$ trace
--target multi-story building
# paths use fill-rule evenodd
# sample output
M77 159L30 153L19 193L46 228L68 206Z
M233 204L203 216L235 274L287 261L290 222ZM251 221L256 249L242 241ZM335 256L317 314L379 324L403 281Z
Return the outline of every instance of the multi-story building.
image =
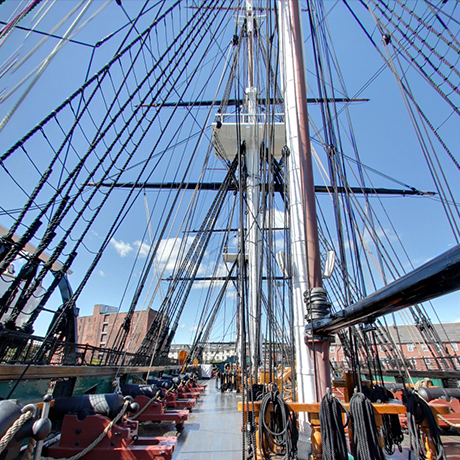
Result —
M203 363L221 362L226 360L236 355L235 342L225 342L221 343L217 342L210 342L205 345L203 352ZM179 351L184 350L188 353L190 353L191 346L184 344L173 344L170 349L168 357L172 359L178 359Z
M442 367L446 368L445 364L452 369L460 369L460 356L459 352L460 342L460 323L433 324L435 331L440 337L442 344L438 345L425 342L419 330L414 326L390 326L390 331L394 344L378 345L378 354L383 368L395 368L399 366L402 359L412 370L431 370L440 369L441 364L437 354L441 346L446 349L451 357L445 359ZM203 363L208 363L224 361L230 357L236 356L235 342L229 342L221 343L214 342L206 344L203 353ZM341 342L337 336L330 347L330 359L333 365L340 368L348 368ZM189 354L191 346L184 344L173 344L170 349L169 357L176 360L180 351L184 350ZM398 361L391 361L386 352L390 348L395 346L398 350Z
M87 344L98 347L105 348L112 348L118 331L126 316L126 313L117 312L117 308L99 304L94 306L93 314L90 316L77 317L77 326L78 342L82 344ZM158 312L149 308L148 310L134 312L131 322L131 330L126 341L126 346L124 351L131 352L135 352L139 347L150 325Z
M404 358L407 366L414 370L436 370L447 366L452 369L460 369L460 356L459 352L460 342L460 323L455 323L433 324L433 328L441 340L441 344L435 344L425 340L416 325L390 326L389 329L394 345L390 343L386 345L378 345L378 355L384 368L388 367L393 368L398 366L398 362L392 362L385 351L396 346L397 350L397 355L402 359ZM330 348L330 359L333 365L335 364L339 367L346 367L347 365L340 341L337 336ZM447 351L450 357L444 358L444 363L442 363L437 354L442 351L442 348Z

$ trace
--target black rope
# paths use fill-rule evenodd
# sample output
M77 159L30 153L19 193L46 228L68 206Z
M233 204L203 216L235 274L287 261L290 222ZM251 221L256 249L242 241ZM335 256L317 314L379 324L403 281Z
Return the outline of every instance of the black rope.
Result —
M114 221L114 222L103 243L101 246L101 248L87 272L87 273L77 289L72 299L73 303L79 295L83 287L86 283L91 273L94 269L101 256L102 253L109 241L115 227L133 191L132 189L129 195L125 200L123 205ZM134 117L137 110L139 109L140 105L136 109L136 111L131 115L130 120ZM139 175L144 171L147 166L146 163L139 174ZM127 106L127 101L120 110L119 113ZM142 135L141 140L143 139L147 130L145 130ZM153 124L153 120L150 120L149 124ZM137 144L138 147L140 145L141 141L140 140ZM124 166L119 174L119 176L124 169ZM169 117L168 124L171 119L171 117ZM103 138L100 135L98 139ZM115 187L112 185L111 190ZM147 77L143 80L146 81ZM97 208L100 209L101 205ZM185 43L189 37L187 37ZM125 127L128 125L126 123ZM177 64L174 65L177 67ZM139 123L136 124L139 126ZM114 142L111 144L114 145ZM130 156L132 156L132 152ZM185 50L184 53L185 56Z
M349 416L348 412L335 395L328 391L321 402L319 412L321 437L322 443L322 460L347 460L348 456L342 413L347 413L347 417Z
M435 446L436 460L443 460L447 458L444 449L440 435L440 430L432 411L428 404L415 392L406 394L407 421L410 439L410 450L415 453L417 459L421 460L426 458L426 452L424 440L422 439L421 426L422 422L426 420L429 429L431 440Z
M129 99L120 109L116 115L112 117L111 121L101 134L100 130L97 136L90 145L92 145L85 154L79 161L73 170L55 192L47 204L35 219L36 222L42 217L64 191L67 186L68 190L66 195L70 194L70 188L74 185L85 162L94 150L96 146L108 131L117 118L128 104ZM19 147L22 147L26 140L30 137L38 130L42 131L42 126L48 122L51 118L56 116L63 107L88 86L88 82L93 81L94 77L87 82L65 102L55 110L40 124L1 157L1 162L5 161L8 156ZM14 232L19 225L26 212L31 205L38 192L43 188L44 182L42 178L34 191L34 192L24 207L22 212L11 229L10 233ZM82 110L78 117L74 120L71 129L67 135L53 158L49 168L50 172L59 155L71 137L84 111ZM85 105L85 110L101 84L102 79L107 75L111 64L116 61L112 60L95 76L101 75L101 79L91 93ZM5 258L0 266L0 271L4 271L17 254L21 248L15 246ZM108 149L103 158L101 158L91 173L89 177L93 177L93 175L103 162L105 157L110 153ZM79 195L78 192L69 203L66 210L61 214L61 219L73 205ZM86 181L84 181L82 186L79 187L79 192L83 191ZM166 56L167 50L158 61L157 64ZM120 58L127 49L126 47L120 54ZM149 73L142 82L147 82ZM153 66L150 72L152 73L157 66ZM131 115L130 119L134 118L135 112ZM145 97L153 90L153 86ZM139 40L137 38L130 46ZM108 111L106 117L110 117ZM104 126L105 119L101 125ZM173 44L168 48L172 49ZM124 129L127 129L127 122ZM154 23L148 30L153 27ZM113 147L115 140L111 146ZM105 174L109 174L107 170Z
M349 407L351 419L353 426L353 455L356 460L384 460L385 458L382 449L380 445L378 432L374 415L374 410L370 400L362 393L357 392L351 398Z
M262 458L266 459L275 457L276 458L293 459L297 458L297 443L298 439L297 420L295 413L291 412L289 408L280 394L275 384L272 385L274 389L266 393L262 399L259 412L259 445L261 450ZM269 417L269 421L267 425L267 417Z
M393 455L395 451L395 446L398 446L399 451L402 452L402 443L404 438L398 414L382 414L382 430L383 446L386 453L390 455ZM365 387L363 389L366 395L372 403L386 403L390 401L390 398L394 399L393 394L383 386L376 385L371 388Z
M404 438L401 427L399 417L397 414L383 414L382 417L383 423L382 430L382 434L384 445L384 449L387 454L393 455L395 451L395 446L398 446L398 450L402 453L402 446L401 444Z
M213 229L227 193L228 187L233 180L233 175L238 163L236 158L232 165L201 226L200 231L195 238L179 268L174 279L168 288L168 292L159 310L158 320L154 319L137 353L147 353L150 351L155 339L159 338L162 314L167 314L169 318L178 308L180 302L184 304L183 299L186 299L198 269L205 250ZM181 281L182 278L190 280L185 283Z

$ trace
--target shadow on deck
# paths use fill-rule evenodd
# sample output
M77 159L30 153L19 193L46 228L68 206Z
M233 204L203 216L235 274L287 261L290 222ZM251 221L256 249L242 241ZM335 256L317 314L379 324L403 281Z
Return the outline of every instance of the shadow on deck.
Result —
M184 428L180 433L176 431L174 424L164 424L146 423L142 424L139 432L139 436L177 436L176 448L173 456L173 460L240 460L242 456L242 437L241 433L242 413L237 410L238 403L241 399L241 395L229 392L222 393L215 388L215 380L205 381L207 388L200 397L185 423ZM460 436L452 435L444 435L442 438L448 460L460 460ZM397 449L394 455L385 457L394 460L406 460L415 456L409 456L409 437L405 435L403 452L399 453ZM308 454L302 451L302 445L299 445L299 459L308 459Z

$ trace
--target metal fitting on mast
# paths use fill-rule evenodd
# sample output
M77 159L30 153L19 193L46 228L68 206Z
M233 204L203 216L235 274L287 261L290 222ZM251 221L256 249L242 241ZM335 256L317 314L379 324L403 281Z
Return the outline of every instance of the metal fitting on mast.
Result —
M304 292L304 301L306 305L307 311L307 315L304 317L309 324L317 320L323 319L329 316L331 311L331 306L327 299L327 294L324 288L320 287L314 287Z

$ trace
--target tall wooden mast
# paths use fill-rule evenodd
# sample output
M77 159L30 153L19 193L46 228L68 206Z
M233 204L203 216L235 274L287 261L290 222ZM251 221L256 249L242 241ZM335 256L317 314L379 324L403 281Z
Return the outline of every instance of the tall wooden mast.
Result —
M322 283L313 174L310 137L309 133L305 70L299 0L280 0L280 38L281 54L283 58L282 71L285 108L287 144L290 152L287 161L288 165L291 225L291 254L292 272L297 360L296 369L299 402L312 402L320 399L330 384L329 351L329 341L306 338L311 354L303 344L305 322L304 318L313 319L328 313L329 309ZM307 311L305 311L304 296L307 304Z
M248 70L247 81L248 85L245 92L246 99L247 125L242 128L247 130L246 147L246 166L247 174L246 178L247 226L248 276L249 311L249 322L248 326L250 358L253 373L257 375L260 358L261 339L260 328L260 267L261 239L259 207L260 199L260 144L257 114L257 88L255 87L254 68L254 23L253 0L246 0L246 25L248 48Z

